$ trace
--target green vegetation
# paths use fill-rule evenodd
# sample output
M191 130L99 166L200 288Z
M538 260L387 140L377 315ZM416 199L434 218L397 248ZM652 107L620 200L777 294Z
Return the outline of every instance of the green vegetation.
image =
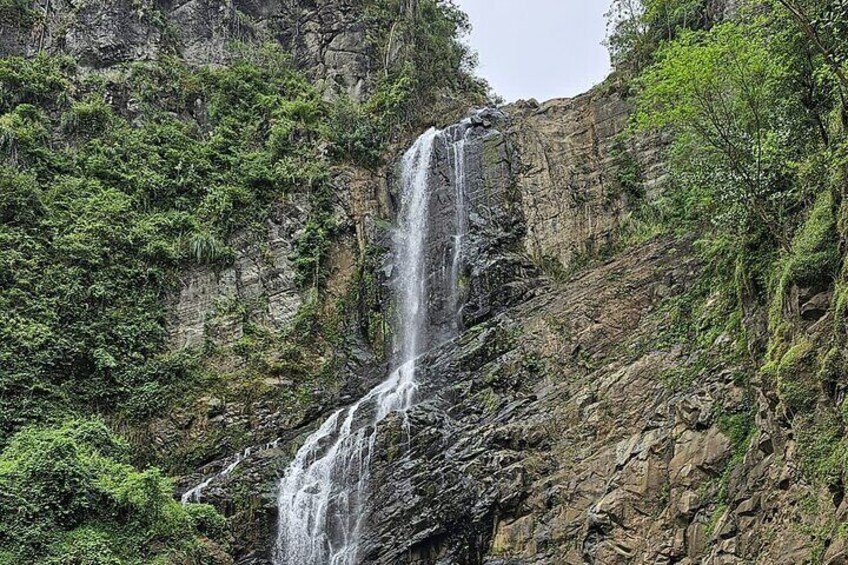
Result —
M0 456L0 529L0 563L80 563L119 564L185 562L218 563L223 550L222 541L225 520L210 507L203 505L183 506L172 498L173 487L157 469L138 471L129 465L129 446L114 436L102 422L93 420L75 420L54 428L29 427L16 434Z
M470 30L468 16L450 0L422 0L413 3L400 0L366 0L366 27L369 31L368 41L375 50L382 65L381 71L383 78L380 89L384 92L403 90L407 96L401 101L386 105L379 94L372 99L372 103L394 109L395 114L386 120L389 129L395 129L405 123L425 123L440 122L445 119L444 112L458 101L484 103L487 85L471 72L476 64L475 56L464 42L456 40Z
M324 194L329 163L317 145L329 142L331 107L291 68L283 54L267 48L224 69L191 69L174 60L134 66L116 75L81 77L70 60L41 55L33 60L11 58L0 61L0 219L0 309L0 366L0 472L4 495L3 521L2 562L22 561L98 563L215 562L223 550L194 532L199 529L221 529L223 520L210 509L183 508L172 499L173 487L155 468L139 473L127 463L140 457L98 423L64 423L70 415L99 413L129 423L153 417L207 382L193 354L167 352L165 297L176 288L179 273L193 264L226 265L233 255L226 242L235 229L262 225L274 201L293 191L306 191L316 217L324 217L327 205L314 196ZM130 109L108 102L124 96L139 100L139 107ZM202 101L209 113L197 115L196 100Z
M676 134L676 178L683 191L696 191L702 187L712 187L700 200L701 204L714 210L710 216L713 222L736 228L728 235L739 236L751 233L752 229L763 229L766 235L783 245L787 244L784 222L790 216L794 203L789 196L793 186L786 179L789 161L793 156L792 135L801 131L790 119L797 114L792 98L781 97L780 87L785 79L785 63L778 55L769 52L765 40L735 24L723 24L706 33L687 32L659 52L660 63L647 69L640 79L644 86L639 96L638 128L674 127Z
M704 0L614 0L607 15L609 33L607 43L613 65L623 78L631 79L654 61L658 50L662 45L671 42L682 32L689 30L698 30L709 29L716 19L708 8L708 3Z
M383 85L369 102L360 106L346 99L330 104L290 66L285 55L270 48L248 50L227 69L189 68L175 60L135 65L120 75L78 77L72 61L41 55L33 60L13 58L0 61L0 141L2 147L0 225L0 305L6 314L0 324L0 357L6 370L0 380L0 445L22 424L50 420L81 406L99 411L115 405L139 406L137 395L166 397L170 388L191 386L192 364L189 358L163 355L165 336L164 296L173 289L179 273L193 263L224 267L234 256L226 242L235 229L262 229L271 207L287 195L298 194L309 204L310 215L294 246L293 260L301 287L320 289L326 278L324 262L336 232L331 167L347 160L373 165L397 118L387 121L408 94L407 77ZM125 95L138 101L137 108L120 108L106 102Z
M78 406L99 411L121 404L138 406L137 394L167 396L169 388L190 386L192 370L189 358L165 354L165 295L174 288L179 271L192 264L225 265L233 256L226 239L238 227L261 226L273 201L290 192L306 192L318 222L328 214L324 200L329 165L318 146L329 141L329 109L310 85L292 70L283 55L267 49L226 69L189 69L175 61L135 66L118 78L81 80L67 60L47 58L0 60L0 104L7 112L0 117L4 161L0 174L3 191L0 260L3 283L0 300L5 315L0 325L0 356L5 370L0 383L0 444L22 424L55 419ZM141 108L135 116L104 102L118 89L138 98ZM297 248L308 259L304 282L313 283L315 265L327 248ZM207 100L209 124L202 124L192 116L192 100Z
M684 318L682 338L713 350L712 340L725 331L746 347L743 355L761 367L758 382L775 390L787 418L799 427L799 455L807 478L823 486L840 484L846 471L843 442L846 421L834 393L843 385L847 367L843 349L848 330L845 325L848 165L848 98L844 5L826 0L745 0L729 18L712 3L698 0L617 0L611 13L609 43L619 79L629 81L637 110L630 135L663 130L673 134L668 182L659 200L644 201L624 233L633 241L660 232L694 233L708 266L709 292L676 299L672 319ZM803 301L833 290L832 322L812 326L818 319L802 318ZM741 415L723 423L735 445L749 424ZM688 369L673 379L692 378ZM718 306L718 317L708 314Z

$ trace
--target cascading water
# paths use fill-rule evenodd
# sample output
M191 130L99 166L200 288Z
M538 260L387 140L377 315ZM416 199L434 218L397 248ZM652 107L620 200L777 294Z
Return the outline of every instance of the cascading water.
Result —
M219 472L206 478L201 482L193 487L189 488L181 497L181 503L184 504L201 502L203 497L203 492L208 486L214 482L222 480L229 476L235 469L251 456L277 448L279 444L280 440L278 439L262 445L249 447L234 456L231 462L227 465Z
M337 411L308 439L296 455L281 483L278 501L279 521L274 560L277 565L353 565L357 562L360 537L367 513L366 507L371 457L375 446L377 425L390 413L407 411L415 403L417 358L423 353L429 327L429 290L428 240L434 236L430 228L430 174L435 144L439 141L450 143L439 130L431 129L420 137L402 159L402 197L394 254L397 270L395 297L399 313L396 331L396 368L385 382L372 390L352 407ZM464 219L458 222L454 239L448 284L454 286L458 280L461 260L461 240L465 224ZM464 190L464 140L452 145L457 192ZM464 196L457 193L457 214L464 214ZM453 288L436 290L447 292L458 302L458 293Z
M460 309L462 300L461 291L461 270L463 249L468 229L467 223L466 196L466 143L468 130L461 130L461 137L451 145L453 171L455 194L456 224L456 232L454 236L450 278L450 287L453 311L456 315L454 321L454 331L458 332L461 325Z

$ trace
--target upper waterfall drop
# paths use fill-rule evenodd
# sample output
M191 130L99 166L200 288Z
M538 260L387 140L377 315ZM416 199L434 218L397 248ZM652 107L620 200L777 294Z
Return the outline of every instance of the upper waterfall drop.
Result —
M388 379L372 390L353 406L335 412L310 436L299 450L280 483L278 501L279 523L273 562L278 565L356 565L358 557L361 533L366 520L370 465L376 439L377 425L392 412L406 412L416 402L416 365L420 356L434 345L430 340L430 297L435 292L442 296L459 296L454 288L430 288L431 272L442 270L446 267L428 259L428 246L442 237L451 249L450 277L435 278L440 286L457 284L461 233L436 233L432 230L430 180L434 149L437 143L453 144L440 130L431 129L420 136L401 161L401 202L393 248L396 270L394 289L398 315L396 323L395 366ZM456 157L454 166L456 170L465 159ZM454 333L457 325L452 322L448 332Z
M431 128L420 137L404 156L402 162L402 182L401 207L394 245L399 274L396 292L400 315L397 325L400 344L399 357L403 362L414 361L418 355L420 334L426 324L427 310L427 279L425 266L426 242L428 233L429 197L428 183L434 143L441 132Z

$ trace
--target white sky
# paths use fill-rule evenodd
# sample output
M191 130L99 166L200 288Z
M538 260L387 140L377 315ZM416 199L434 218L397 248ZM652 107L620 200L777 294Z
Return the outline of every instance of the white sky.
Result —
M611 0L455 0L470 17L473 27L469 43L479 53L480 63L478 73L489 81L494 91L509 102L519 99L536 98L539 102L552 98L573 96L584 92L604 79L610 70L606 49L601 45L606 33L604 14L608 10Z

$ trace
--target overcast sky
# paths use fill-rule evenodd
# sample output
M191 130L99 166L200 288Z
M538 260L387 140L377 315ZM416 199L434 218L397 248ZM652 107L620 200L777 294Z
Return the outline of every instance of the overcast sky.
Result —
M540 101L558 97L569 97L583 92L602 81L609 71L609 60L606 50L601 44L605 36L605 15L611 0L456 0L469 15L474 29L468 42L478 52L480 60L479 74L488 80L496 92L509 102L519 99L535 98Z

